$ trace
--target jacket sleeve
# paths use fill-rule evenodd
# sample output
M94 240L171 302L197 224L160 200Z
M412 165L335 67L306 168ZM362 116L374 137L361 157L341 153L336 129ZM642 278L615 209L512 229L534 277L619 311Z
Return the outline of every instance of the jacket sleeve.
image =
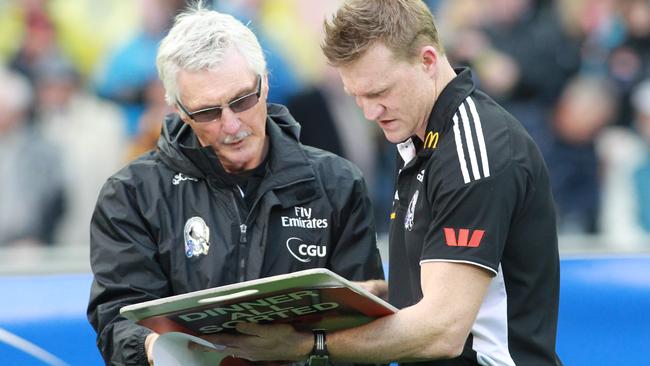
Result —
M133 186L126 184L124 180L111 178L102 189L91 222L91 247L90 252L91 266L94 276L87 313L88 319L97 333L97 345L107 365L148 365L144 345L145 338L151 331L119 315L119 310L122 306L158 298L169 295L169 284L166 276L158 261L157 243L143 214L147 206L137 194Z
M348 279L358 281L373 279L384 279L384 273L378 248L374 220L373 210L365 182L358 169L354 168L342 172L349 175L344 182L338 183L334 199L339 210L338 227L333 253L330 259L329 268Z

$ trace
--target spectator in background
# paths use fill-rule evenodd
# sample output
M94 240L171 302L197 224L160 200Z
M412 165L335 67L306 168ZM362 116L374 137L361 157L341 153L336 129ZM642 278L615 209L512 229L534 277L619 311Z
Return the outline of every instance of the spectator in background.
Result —
M27 79L0 66L0 132L0 246L24 244L51 244L56 230L64 212L64 184L62 163L57 149L42 138L40 134L32 128L28 120L28 112L32 97L32 91Z
M149 82L145 87L144 94L145 109L138 123L138 133L130 140L127 152L126 160L131 161L150 150L155 149L162 127L162 122L167 114L172 113L173 109L165 102L164 95L165 94L164 87L158 78Z
M54 242L65 244L88 245L89 237L87 228L98 193L106 178L115 172L124 162L126 136L123 117L116 105L100 99L83 88L79 75L66 58L48 58L40 61L34 68L34 76L36 85L36 125L43 137L59 149L62 159L62 171L66 196L66 212Z
M640 83L632 95L633 121L622 124L609 126L605 128L596 141L597 151L601 168L600 177L602 197L599 219L599 232L602 236L602 242L609 243L613 248L626 250L635 249L647 249L650 242L650 227L643 223L650 215L650 201L648 201L650 189L650 178L648 174L650 163L650 81Z
M466 63L476 67L479 84L518 118L538 144L548 164L559 209L559 223L562 233L596 233L599 229L600 186L599 161L595 149L595 142L603 125L616 123L618 88L607 80L609 52L621 41L619 28L616 22L616 4L611 0L558 0L544 7L534 0L463 0L444 3L442 10L452 15L452 39L450 53L456 62ZM580 90L587 88L586 84L609 89L596 91L588 90L580 97ZM605 100L602 104L592 108L589 103ZM621 62L617 69L622 70L625 65ZM574 85L566 85L574 79Z
M156 51L160 41L170 26L173 17L185 2L181 0L139 0L138 7L142 22L140 30L133 36L114 50L109 57L107 64L103 66L97 77L96 91L100 96L116 102L122 107L126 117L126 130L129 136L134 136L138 133L140 128L138 125L147 106L147 89L150 84L155 84L157 77L155 66Z
M631 99L632 92L639 83L650 75L650 1L644 0L624 0L616 2L620 13L622 39L609 55L609 74L618 90L621 103L616 123L629 128L635 119L633 103Z
M34 69L44 60L51 57L60 57L61 53L56 42L56 32L54 24L47 10L45 0L30 0L22 2L22 11L24 19L24 31L22 39L20 41L20 46L10 62L10 67L18 71L27 76L30 82L34 83Z
M451 36L449 51L452 62L469 65L475 68L477 81L484 90L518 118L539 146L546 158L550 153L553 137L549 121L554 106L567 80L580 69L579 40L568 32L565 25L552 9L540 9L534 0L462 0L445 3L441 19L450 18L446 23L447 31Z
M595 148L595 141L602 129L613 121L617 107L616 100L611 84L606 79L590 76L580 76L571 80L563 92L557 105L552 123L555 136L552 154L546 159L551 173L551 181L558 209L558 220L560 232L573 234L588 233L592 234L597 232L597 221L600 204L600 184L599 163Z
M132 33L137 21L134 9L141 0L129 1L61 0L13 0L9 1L0 1L0 58L12 61L14 55L22 59L21 63L27 63L23 57L39 59L44 55L51 54L53 49L69 58L83 77L85 79L105 56L106 51Z

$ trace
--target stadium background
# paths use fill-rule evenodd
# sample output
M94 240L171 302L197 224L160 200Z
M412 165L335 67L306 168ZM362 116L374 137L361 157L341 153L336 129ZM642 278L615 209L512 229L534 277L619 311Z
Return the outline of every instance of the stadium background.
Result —
M562 282L558 352L567 365L647 364L650 320L643 310L650 306L650 0L440 0L427 2L436 16L448 56L454 65L471 65L479 86L517 116L538 143L550 169L559 215ZM122 165L153 146L162 118L167 111L154 65L156 47L174 14L184 6L184 0L0 0L0 243L0 365L101 365L94 343L94 335L84 317L90 281L88 261L88 222L101 183ZM319 49L322 18L337 7L338 0L238 0L234 1L205 1L210 5L237 15L257 33L267 53L271 78L271 100L289 105L303 124L304 142L327 148L356 162L365 173L375 203L383 259L387 263L384 237L392 189L392 150L374 124L365 122L353 102L343 94L335 73L325 63ZM31 347L32 356L20 350Z

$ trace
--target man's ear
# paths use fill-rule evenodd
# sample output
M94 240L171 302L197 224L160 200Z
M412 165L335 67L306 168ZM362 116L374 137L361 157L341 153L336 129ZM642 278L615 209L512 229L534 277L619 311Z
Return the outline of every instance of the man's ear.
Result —
M437 69L437 65L439 54L435 47L427 45L420 49L419 60L423 68L426 72L432 76L434 75Z
M266 96L266 99L268 99L269 86L268 79L268 73L264 73L262 76L262 95Z

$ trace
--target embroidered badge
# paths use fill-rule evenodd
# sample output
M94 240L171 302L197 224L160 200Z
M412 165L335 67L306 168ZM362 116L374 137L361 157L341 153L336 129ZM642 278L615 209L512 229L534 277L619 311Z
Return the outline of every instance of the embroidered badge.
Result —
M419 193L419 190L416 190L409 204L406 215L404 223L405 230L406 229L410 231L413 229L415 205L416 206Z
M209 250L209 243L210 229L201 217L196 216L187 220L184 227L184 239L185 255L189 258L202 255L207 255Z
M182 173L178 173L173 177L172 184L174 185L178 185L181 183L180 182L188 180L193 181L198 181L198 179L190 176L185 175Z

